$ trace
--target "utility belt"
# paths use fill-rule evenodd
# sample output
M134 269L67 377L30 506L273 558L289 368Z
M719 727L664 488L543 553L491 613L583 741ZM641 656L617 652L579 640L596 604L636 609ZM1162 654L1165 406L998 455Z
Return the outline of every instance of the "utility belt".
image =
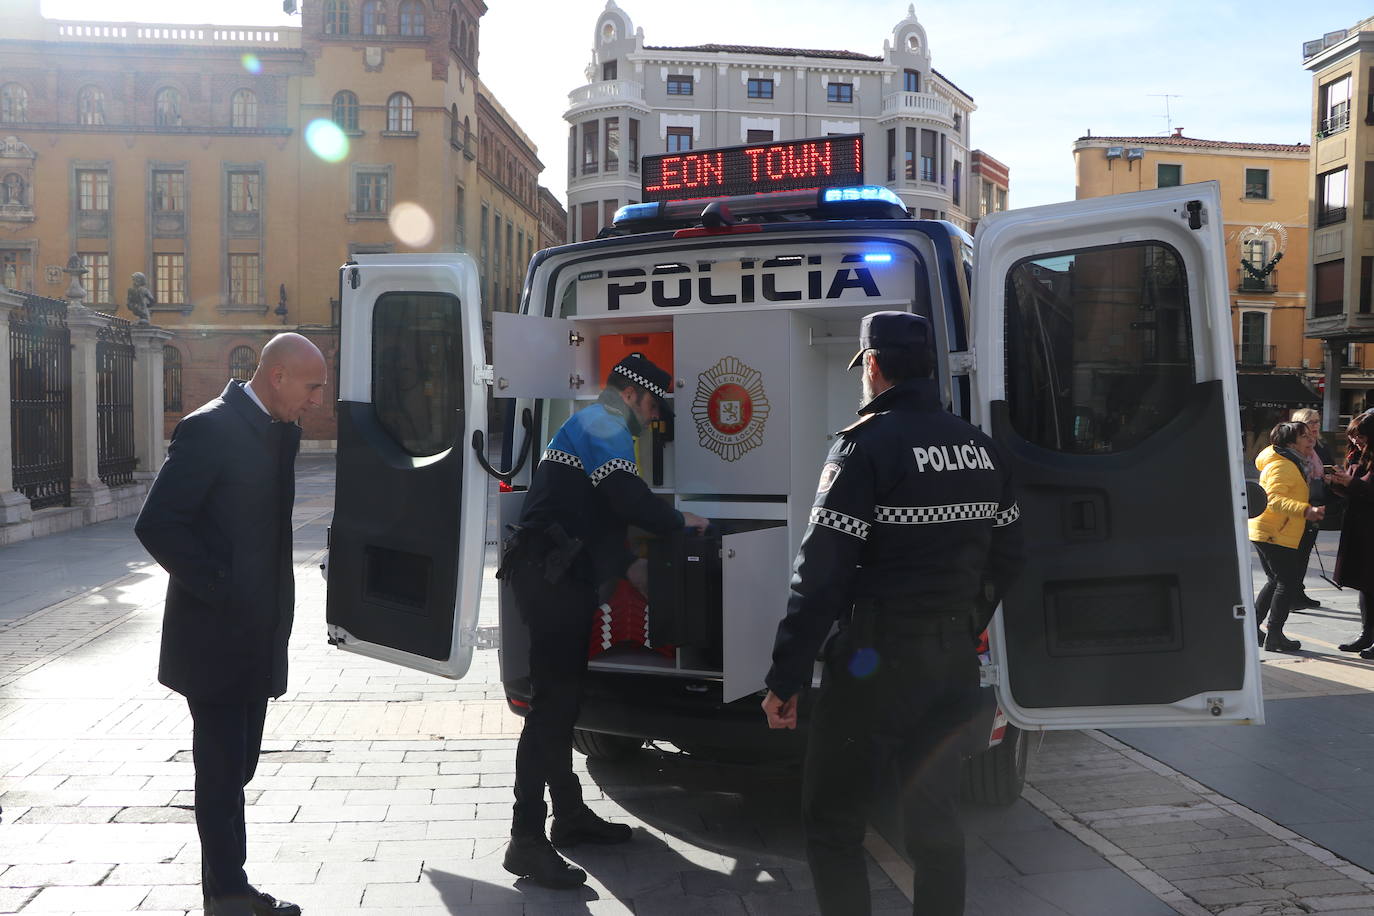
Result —
M910 611L911 601L889 599L866 599L855 602L846 628L851 638L862 644L877 646L886 641L930 637L965 639L976 640L980 634L976 613L971 607L914 613Z
M554 522L540 528L511 524L506 526L508 534L503 541L501 562L496 574L497 579L507 578L518 565L532 565L541 569L545 579L551 583L558 583L563 579L581 554L584 546L582 540L569 535L559 523Z

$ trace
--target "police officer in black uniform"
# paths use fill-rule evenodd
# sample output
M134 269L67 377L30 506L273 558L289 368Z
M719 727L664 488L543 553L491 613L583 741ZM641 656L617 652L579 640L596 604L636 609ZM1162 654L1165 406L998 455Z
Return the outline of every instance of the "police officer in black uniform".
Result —
M848 368L863 364L863 400L858 421L841 432L825 461L811 517L797 555L786 616L779 624L763 707L772 728L795 728L798 691L811 684L814 659L833 623L840 629L825 647L823 682L813 712L803 777L803 812L808 856L822 915L862 916L871 912L863 843L869 794L890 762L898 766L905 842L915 869L913 913L946 916L964 912L964 842L957 811L960 758L958 735L980 706L976 640L1022 560L1020 526L1008 463L990 437L942 408L935 379L931 329L926 318L904 312L876 312L862 320L859 351Z
M708 520L689 512L680 512L652 493L637 471L633 439L653 420L671 417L668 374L637 352L616 363L597 402L572 415L554 435L534 472L519 523L507 541L498 577L507 581L529 632L531 697L517 750L512 835L503 863L507 871L552 888L573 888L585 883L586 873L563 859L553 847L583 843L620 843L631 839L630 827L602 820L584 804L571 759L572 732L577 719L594 612L623 576L644 592L646 563L631 556L625 545L628 523L658 535L686 527L705 530ZM553 807L553 826L546 838L544 789L547 784Z

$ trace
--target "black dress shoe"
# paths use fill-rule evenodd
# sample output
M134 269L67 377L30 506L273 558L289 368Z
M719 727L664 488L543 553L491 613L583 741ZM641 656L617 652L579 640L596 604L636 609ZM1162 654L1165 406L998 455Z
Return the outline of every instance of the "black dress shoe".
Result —
M1320 602L1308 596L1304 595L1291 605L1290 610L1293 611L1317 608L1323 607Z
M1359 653L1374 646L1374 635L1362 635L1354 641L1338 645L1338 650L1345 652Z
M550 840L554 846L572 846L581 843L608 844L618 844L628 842L632 837L632 830L629 825L606 821L585 806L580 812L571 816L561 817L555 815L550 832Z
M1263 648L1268 651L1281 652L1290 652L1299 650L1302 647L1300 641L1286 638L1280 634L1277 634L1272 631L1264 641Z
M572 889L585 884L587 876L584 870L573 865L562 858L545 837L513 837L506 851L502 864L506 871L545 887L556 889Z
M1368 660L1374 660L1374 648L1370 648L1359 652L1359 657Z
M254 916L301 916L301 908L296 904L277 899L268 893L251 888L251 905Z
M1267 637L1265 630L1259 629L1257 633L1258 637L1258 645L1263 647Z

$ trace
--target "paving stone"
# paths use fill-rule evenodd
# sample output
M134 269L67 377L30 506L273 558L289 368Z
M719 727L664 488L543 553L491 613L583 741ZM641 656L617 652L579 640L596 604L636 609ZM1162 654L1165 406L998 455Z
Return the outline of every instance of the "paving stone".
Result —
M51 806L35 806L26 811L19 822L27 824L47 823L52 824L92 824L109 822L122 810L117 807Z
M152 889L145 886L109 886L75 887L49 886L40 890L24 909L24 913L85 912L95 911L126 912L135 910Z
M168 806L160 807L127 807L119 811L113 822L122 823L152 824L169 823L183 823L194 824L194 811L183 808Z
M71 885L75 886L102 884L114 868L114 864L84 863L66 863L62 864L26 864L13 866L0 873L0 886L11 888Z
M34 897L39 893L40 888L28 887L10 887L0 886L0 913L18 913Z

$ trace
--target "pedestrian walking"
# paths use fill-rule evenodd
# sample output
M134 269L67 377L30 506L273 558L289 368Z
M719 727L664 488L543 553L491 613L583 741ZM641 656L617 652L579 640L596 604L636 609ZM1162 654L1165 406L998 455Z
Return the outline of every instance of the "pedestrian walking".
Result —
M1304 423L1288 421L1277 424L1270 432L1270 444L1256 457L1255 464L1260 473L1260 483L1269 499L1264 512L1248 521L1250 537L1268 579L1255 600L1258 637L1262 646L1268 651L1291 652L1301 648L1300 641L1286 638L1283 629L1297 595L1301 593L1304 570L1298 548L1308 523L1319 522L1324 516L1325 508L1311 505L1304 452L1311 448L1312 434ZM1267 615L1269 624L1268 633L1261 629Z
M301 433L297 420L321 403L327 370L320 350L302 335L285 332L267 342L251 381L231 381L221 394L180 421L134 528L141 543L169 575L162 631L159 682L186 697L192 720L192 753L195 772L195 816L200 839L205 913L215 916L299 916L301 908L251 886L244 869L247 851L243 791L254 775L260 751L268 698L281 697L287 687L287 650L294 610L291 513L294 496L294 469Z
M1374 660L1374 591L1374 456L1369 445L1374 438L1374 414L1366 413L1353 418L1347 429L1349 449L1344 469L1334 470L1326 478L1336 492L1349 498L1342 527L1334 573L1334 581L1339 585L1358 590L1362 633L1354 640L1340 645L1340 651L1358 652L1362 658Z
M814 659L833 623L840 629L825 647L823 681L813 712L803 774L803 813L807 853L821 912L827 916L864 916L871 911L863 843L868 796L885 764L898 766L905 843L915 869L914 913L954 916L963 912L965 885L964 841L957 810L960 758L958 735L980 706L976 640L1022 561L1021 528L1008 462L991 438L941 407L930 326L926 318L902 312L876 312L862 319L859 350L849 367L863 366L863 399L858 420L839 434L823 465L813 510L795 562L786 616L779 624L763 707L770 728L796 728L799 691L811 684Z
M619 843L631 840L630 826L605 821L586 806L571 761L573 729L578 716L594 613L623 577L644 592L647 575L645 561L630 554L626 546L627 524L652 533L665 535L688 526L704 531L708 520L689 512L680 512L654 494L638 473L633 440L653 420L670 417L670 375L640 354L630 354L613 367L597 402L572 415L553 436L534 472L519 522L506 543L498 576L508 583L530 635L529 662L531 697L517 748L511 840L502 863L507 871L550 888L573 888L585 883L586 873L563 859L553 847L584 843ZM553 826L546 837L546 785L553 807Z

